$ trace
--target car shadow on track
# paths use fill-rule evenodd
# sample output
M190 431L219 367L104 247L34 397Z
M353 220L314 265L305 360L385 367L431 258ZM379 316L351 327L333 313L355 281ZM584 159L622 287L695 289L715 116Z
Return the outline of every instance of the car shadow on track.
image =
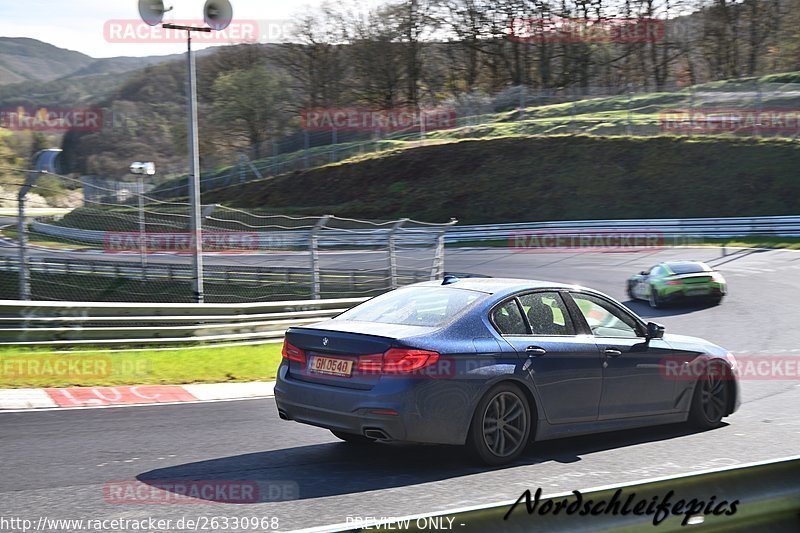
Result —
M478 465L462 447L401 444L375 444L359 445L335 442L245 454L179 465L148 471L137 476L138 481L166 490L179 490L173 487L199 484L225 488L249 483L260 487L255 498L241 503L256 503L301 500L409 486L515 467L550 463L575 463L581 461L583 456L607 450L681 437L695 433L687 424L669 425L562 439L533 444L521 458L512 464L495 468ZM212 489L211 494L199 497L208 501L229 502L215 497Z
M650 307L649 304L640 300L628 300L621 303L644 319L655 319L662 317L684 315L718 307L718 305L705 302L695 302L684 304L675 304L667 305L657 308Z

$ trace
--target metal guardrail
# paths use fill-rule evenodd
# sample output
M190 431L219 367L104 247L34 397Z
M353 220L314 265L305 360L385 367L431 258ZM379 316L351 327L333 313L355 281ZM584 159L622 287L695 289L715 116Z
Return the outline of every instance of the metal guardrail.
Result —
M746 236L776 236L793 237L800 236L800 216L766 216L760 217L697 218L679 219L582 220L452 226L446 230L445 243L455 243L504 239L509 239L521 233L556 231L563 235L573 231L577 235L592 231L646 232L668 238L722 238ZM319 233L319 246L374 246L386 243L391 230L383 228L355 230L327 229ZM34 221L30 227L35 232L80 242L93 243L104 243L108 232L65 227ZM307 245L310 238L309 231L287 230L282 231L258 232L259 248L294 247ZM422 244L431 242L431 235L440 231L421 228L405 228L397 232L396 238L404 244Z
M557 221L460 226L455 226L446 231L445 243L454 243L485 240L510 239L517 235L529 232L556 232L560 235L568 235L570 231L577 235L594 231L644 233L655 234L668 239L683 238L723 238L747 236L800 236L800 216L766 216L762 217L694 218L682 219L644 219Z
M443 524L459 531L498 531L517 532L540 531L617 531L634 532L648 530L667 532L692 530L692 526L701 526L703 530L720 531L800 531L800 456L715 470L581 491L581 501L576 505L577 495L570 493L541 498L533 511L529 513L524 499L509 513L514 501L468 509L414 516L377 523L363 523L356 526L381 531L395 530L418 531L434 529L433 525ZM654 526L655 512L647 512L650 502L662 503L672 490L667 500L669 513L660 513L658 526ZM316 528L317 532L352 530L353 523L344 527ZM597 507L598 503L615 501L620 504ZM634 500L624 513L626 500L632 495ZM537 488L532 477L530 491L535 492ZM645 502L637 513L635 504L641 501ZM591 500L588 512L583 512L586 504ZM734 500L737 508L730 514ZM702 509L697 511L699 501L703 503ZM681 525L685 519L688 525Z
M0 345L47 345L114 344L143 345L185 343L210 343L240 341L268 341L282 338L287 327L313 323L332 317L367 299L365 298L310 300L247 304L183 304L52 302L26 302L15 300L0 300Z
M385 245L390 237L394 238L398 245L431 245L442 232L442 228L404 228L344 229L324 228L317 233L317 244L321 247L354 246L365 247ZM35 220L29 225L32 232L82 243L95 244L111 244L114 232L133 236L134 232L116 232L82 229L62 226ZM307 247L312 239L311 230L280 230L278 231L257 231L239 232L255 237L255 242L247 244L258 250ZM204 231L215 232L224 232L229 230L215 228L210 225L204 225Z
M29 272L42 274L79 276L86 275L147 281L192 281L191 265L185 264L160 263L152 260L144 266L135 261L113 261L90 258L84 259L35 258L28 260ZM204 280L208 282L240 284L248 284L272 282L287 286L306 286L310 284L313 276L307 267L250 267L238 265L205 265L204 270ZM344 292L351 291L366 293L375 290L385 290L392 275L390 267L357 270L319 269L318 282L323 286L336 288ZM396 269L394 278L398 286L431 279L430 273L417 270ZM18 258L0 255L0 271L15 272L19 270Z

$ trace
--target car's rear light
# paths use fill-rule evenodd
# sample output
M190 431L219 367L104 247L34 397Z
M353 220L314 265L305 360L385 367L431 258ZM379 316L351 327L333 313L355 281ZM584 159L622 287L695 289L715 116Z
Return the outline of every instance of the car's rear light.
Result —
M406 348L392 348L382 354L374 354L359 356L357 366L358 372L387 375L409 374L430 366L436 363L439 359L439 354L436 352L418 349Z
M391 409L371 409L367 411L369 414L389 416L399 416L399 412L395 410Z
M393 348L384 353L383 360L383 374L399 374L410 373L435 364L439 358L439 354L436 352L416 349L400 348Z
M718 283L723 283L725 282L724 278L721 274L717 272L713 272L711 275L711 282Z
M382 370L383 354L372 354L368 355L363 355L358 357L356 369L361 373L370 374L380 374Z
M678 280L670 280L665 282L666 285L678 285L682 284L682 281Z
M285 337L283 346L282 353L283 358L304 364L306 363L306 355L305 351L290 344Z

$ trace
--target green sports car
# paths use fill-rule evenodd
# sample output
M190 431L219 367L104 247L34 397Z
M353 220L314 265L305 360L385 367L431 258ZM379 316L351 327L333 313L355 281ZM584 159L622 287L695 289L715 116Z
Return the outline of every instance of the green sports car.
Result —
M651 307L656 308L664 304L690 300L705 300L717 305L727 293L727 284L723 276L706 264L698 261L677 261L659 263L647 271L643 271L627 280L627 294L632 299L638 299L647 300Z

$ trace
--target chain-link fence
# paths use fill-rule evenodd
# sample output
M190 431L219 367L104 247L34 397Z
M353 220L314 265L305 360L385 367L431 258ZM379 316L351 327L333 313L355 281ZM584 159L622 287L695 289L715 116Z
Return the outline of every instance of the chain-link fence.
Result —
M406 284L443 276L444 230L451 224L433 224L410 220L366 221L329 216L322 217L275 215L261 210L245 210L216 205L202 206L202 230L196 237L190 229L190 206L184 202L165 201L140 193L132 206L97 199L65 214L27 218L23 225L8 218L0 231L0 298L44 300L194 302L192 257L197 249L202 252L205 302L247 302L369 296ZM40 173L17 172L21 180L14 184L26 199L47 193L46 186L36 183ZM80 180L46 173L75 188L81 186ZM92 189L103 188L95 182Z

